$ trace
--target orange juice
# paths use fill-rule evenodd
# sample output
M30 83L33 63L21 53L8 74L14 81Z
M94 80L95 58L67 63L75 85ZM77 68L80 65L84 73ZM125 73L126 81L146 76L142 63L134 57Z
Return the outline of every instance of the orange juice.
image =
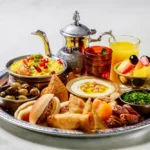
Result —
M110 79L111 80L117 83L120 83L118 79L117 75L114 71L114 65L119 62L123 61L124 59L129 58L132 54L133 56L133 54L138 56L139 52L139 46L131 42L117 41L116 42L110 43L110 47L113 51L112 56L111 68Z

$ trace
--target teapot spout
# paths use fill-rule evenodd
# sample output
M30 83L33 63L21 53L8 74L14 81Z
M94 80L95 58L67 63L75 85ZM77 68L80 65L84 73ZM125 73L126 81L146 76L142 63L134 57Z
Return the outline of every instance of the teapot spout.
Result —
M33 35L36 35L42 38L44 45L45 50L45 54L50 57L52 56L51 50L50 49L49 42L47 38L46 33L40 30L38 30L35 32L30 33Z

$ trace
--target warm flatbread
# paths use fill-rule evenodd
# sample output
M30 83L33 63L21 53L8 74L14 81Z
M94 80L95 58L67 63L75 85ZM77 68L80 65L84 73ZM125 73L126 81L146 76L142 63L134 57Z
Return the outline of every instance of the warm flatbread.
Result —
M18 108L15 113L14 116L16 118L20 120L29 121L29 115L33 105L35 101L31 101L27 102L18 107Z
M60 102L68 101L68 92L65 86L62 82L57 75L53 75L48 86L48 88L44 88L41 93L41 95L48 94L53 94L59 98L60 100Z

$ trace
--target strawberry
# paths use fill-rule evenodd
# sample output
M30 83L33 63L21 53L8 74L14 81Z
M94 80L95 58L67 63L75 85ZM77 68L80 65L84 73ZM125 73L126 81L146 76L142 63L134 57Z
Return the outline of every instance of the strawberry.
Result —
M140 59L140 61L144 66L148 66L149 65L149 61L147 57L146 56L142 56Z
M125 66L120 73L122 74L126 74L127 73L131 70L132 70L134 65L130 62L128 62Z

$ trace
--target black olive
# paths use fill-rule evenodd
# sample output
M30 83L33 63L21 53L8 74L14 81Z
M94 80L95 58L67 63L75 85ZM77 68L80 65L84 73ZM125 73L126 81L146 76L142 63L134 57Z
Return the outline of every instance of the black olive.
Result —
M135 65L139 62L137 61L139 61L137 56L135 55L131 55L129 59L132 64Z
M17 94L18 91L16 87L10 87L6 89L6 93L10 95L14 95Z

